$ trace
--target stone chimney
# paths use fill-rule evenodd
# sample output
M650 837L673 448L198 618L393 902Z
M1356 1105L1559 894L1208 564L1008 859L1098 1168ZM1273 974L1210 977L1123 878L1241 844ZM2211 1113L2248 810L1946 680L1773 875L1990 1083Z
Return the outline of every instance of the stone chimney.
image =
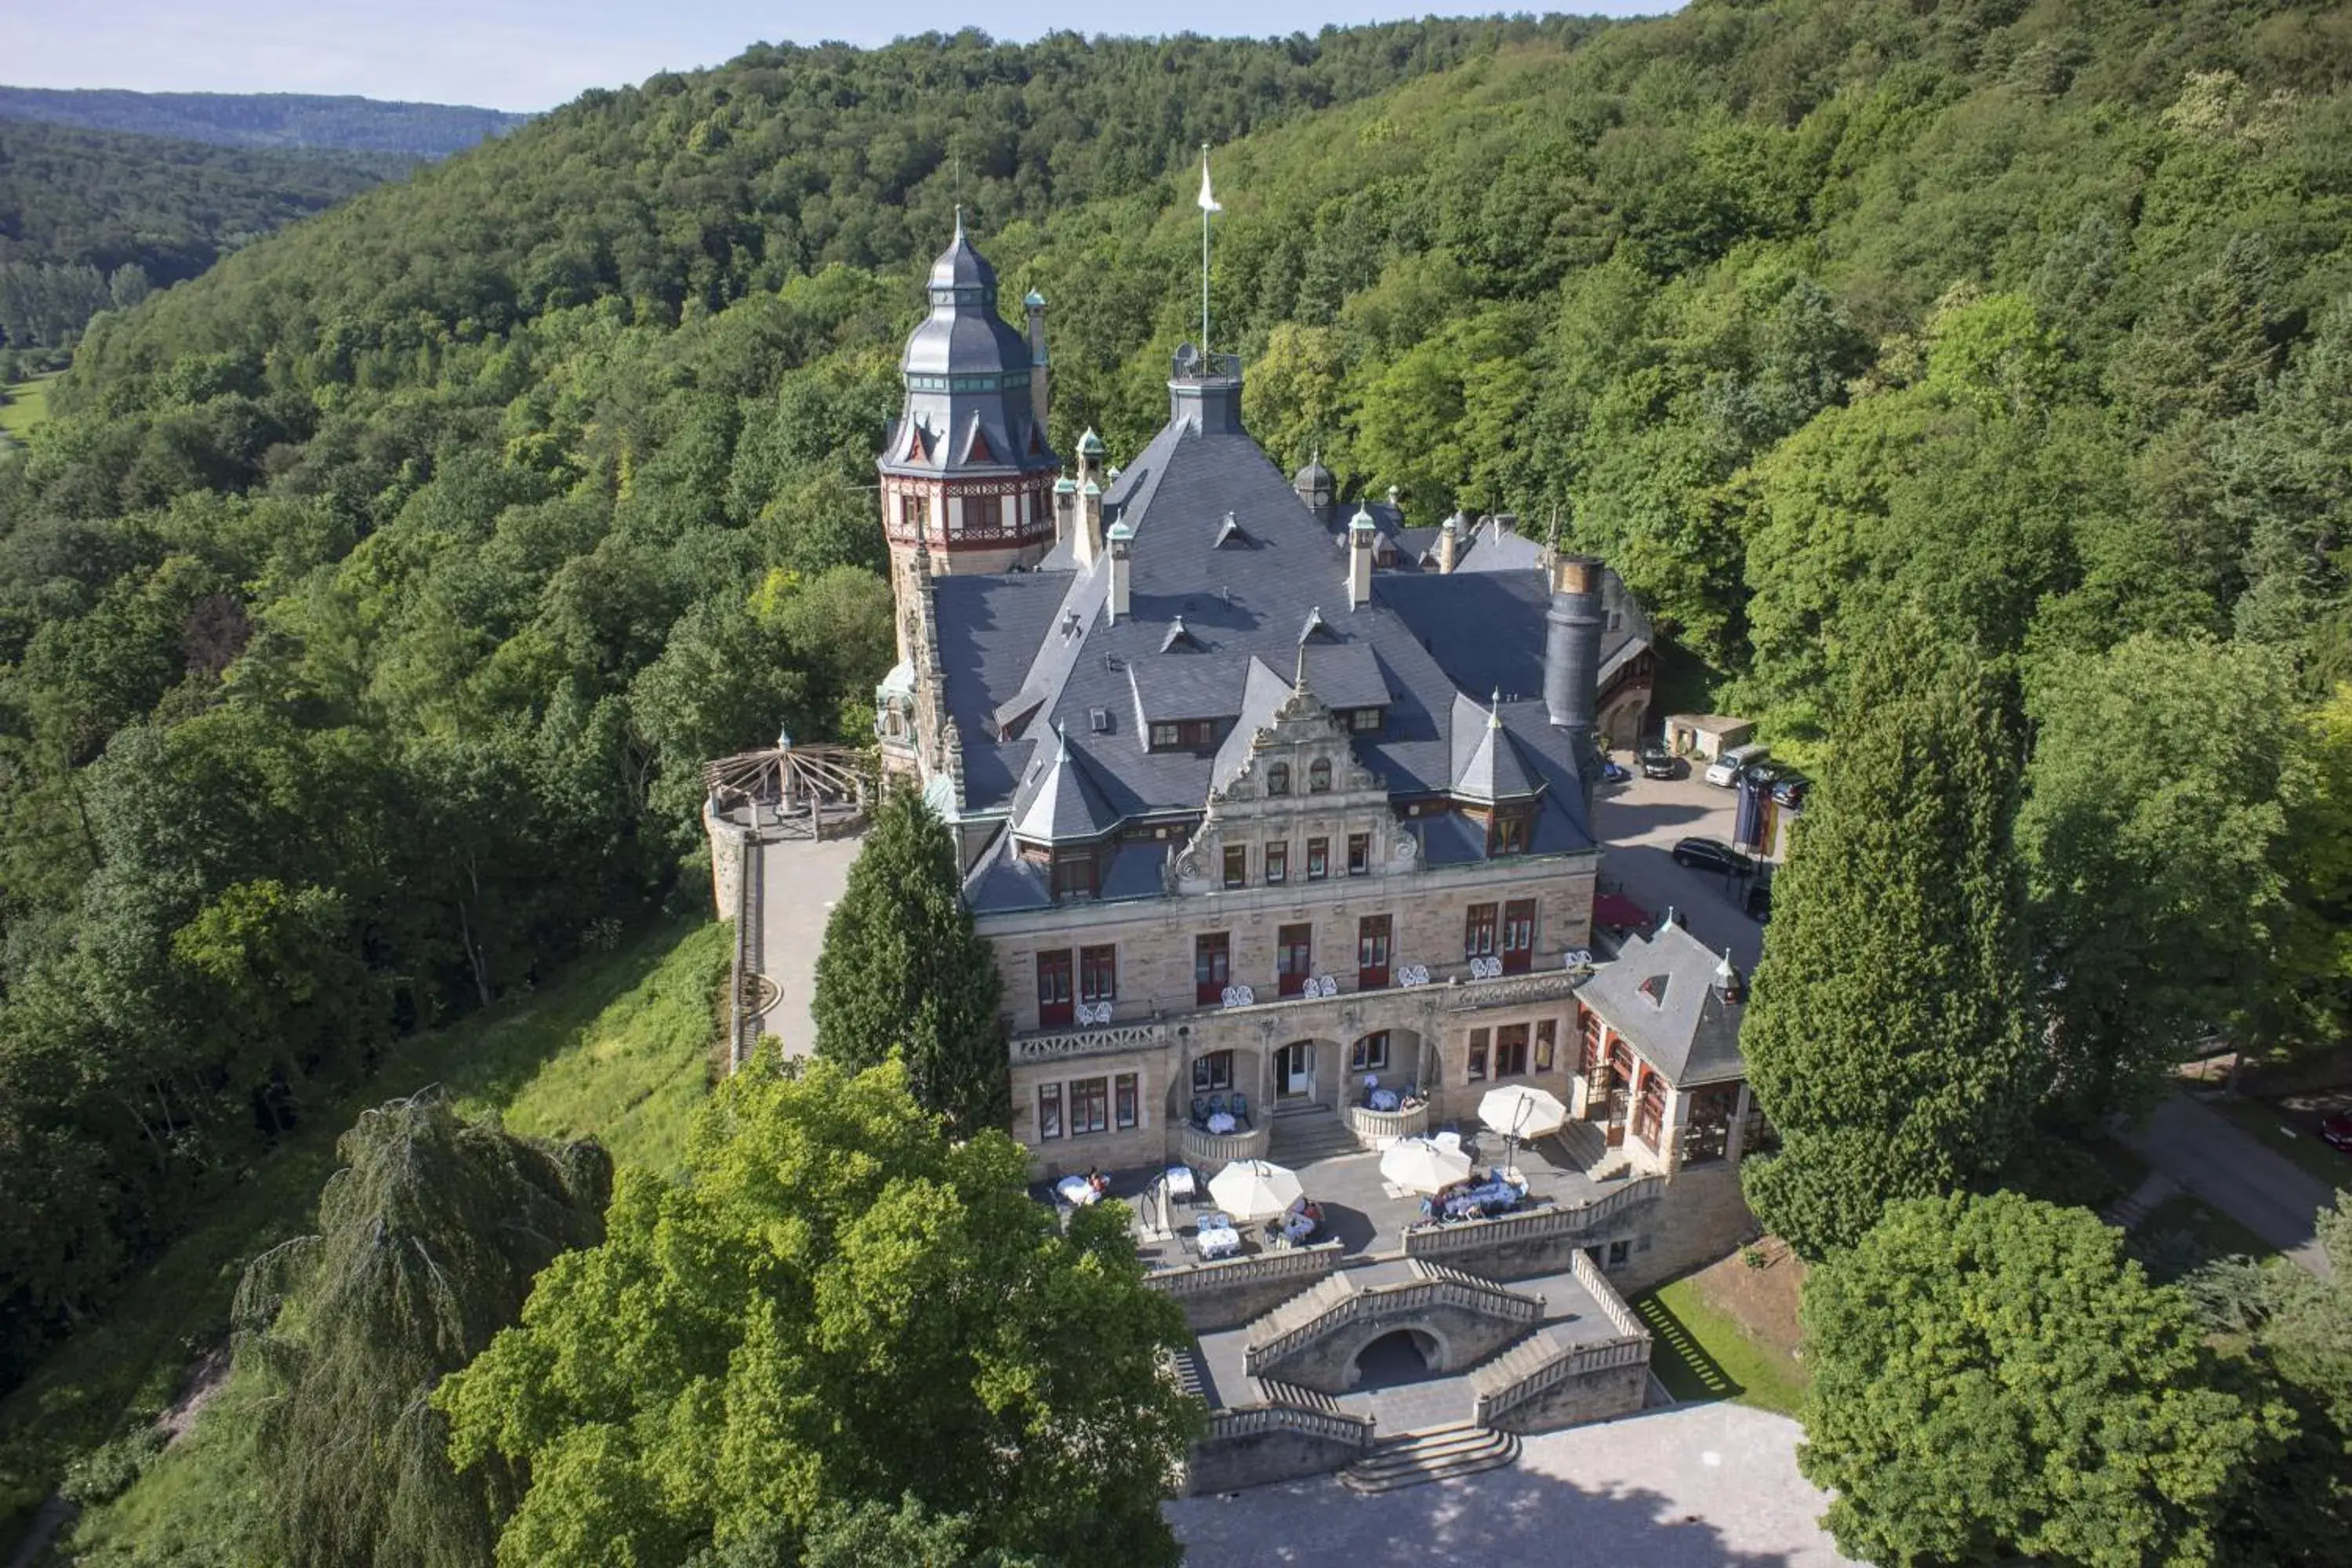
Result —
M1102 502L1100 486L1091 478L1087 478L1079 487L1076 509L1077 512L1075 553L1081 569L1090 568L1103 554Z
M1049 370L1045 329L1045 299L1033 289L1024 298L1027 334L1032 364L1030 388L1033 420L1041 441L1050 441L1048 420Z
M1436 548L1438 570L1443 574L1451 574L1457 568L1465 522L1465 515L1458 508L1456 512L1446 519L1441 526Z
M1720 998L1727 1003L1738 1003L1744 999L1745 980L1727 950L1714 973L1714 985Z
M1593 556L1564 553L1554 559L1544 658L1544 696L1549 722L1569 731L1584 782L1588 823L1600 769L1591 741L1596 726L1601 639L1604 625L1601 562Z
M1057 546L1071 540L1076 528L1077 490L1077 482L1066 476L1056 480L1054 489L1054 514Z
M1368 510L1360 507L1349 527L1349 593L1350 608L1367 604L1370 596L1374 552L1378 525Z
M1107 536L1110 575L1108 602L1108 616L1111 625L1130 618L1130 554L1134 531L1130 524L1122 519L1110 525Z

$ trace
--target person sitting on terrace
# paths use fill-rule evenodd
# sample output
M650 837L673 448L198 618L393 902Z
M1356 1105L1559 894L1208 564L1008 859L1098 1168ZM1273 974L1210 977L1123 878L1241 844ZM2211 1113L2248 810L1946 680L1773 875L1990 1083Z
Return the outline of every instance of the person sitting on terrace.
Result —
M1098 1167L1090 1167L1084 1179L1098 1198L1106 1194L1110 1184L1108 1177L1100 1172Z

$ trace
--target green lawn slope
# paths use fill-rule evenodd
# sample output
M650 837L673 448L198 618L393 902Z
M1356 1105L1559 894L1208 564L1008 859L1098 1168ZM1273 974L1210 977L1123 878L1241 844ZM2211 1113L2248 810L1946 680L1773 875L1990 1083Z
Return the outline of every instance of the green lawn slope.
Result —
M8 1514L20 1521L78 1458L134 1435L182 1395L192 1367L225 1337L231 1294L248 1258L308 1227L340 1133L364 1106L441 1084L470 1112L499 1111L515 1130L554 1138L597 1134L619 1162L668 1170L680 1161L687 1116L708 1090L730 952L728 926L673 921L658 924L611 953L578 962L558 984L403 1047L370 1086L254 1166L243 1186L155 1263L113 1310L79 1332L0 1407L0 1480ZM242 1481L205 1471L235 1468L244 1451L233 1421L201 1420L118 1503L94 1510L80 1527L103 1561L174 1561L143 1552L182 1538L220 1543L218 1532L180 1514L235 1515ZM101 1467L129 1451L119 1446L100 1458Z

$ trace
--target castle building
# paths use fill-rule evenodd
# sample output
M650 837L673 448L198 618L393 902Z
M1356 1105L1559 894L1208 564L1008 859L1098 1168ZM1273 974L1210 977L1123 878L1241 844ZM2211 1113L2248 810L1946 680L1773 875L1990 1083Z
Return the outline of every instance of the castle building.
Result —
M1367 1147L1475 1115L1490 1089L1527 1083L1603 1116L1612 1083L1582 1079L1591 909L1600 854L1591 823L1600 737L1648 699L1649 626L1598 560L1548 551L1504 520L1457 520L1418 536L1390 510L1341 502L1319 461L1286 478L1243 428L1239 359L1178 351L1165 427L1118 468L1089 431L1066 464L1048 445L1045 301L1030 296L1026 338L997 316L995 275L960 227L929 275L930 312L906 345L904 405L878 462L902 659L877 693L885 767L915 780L958 838L977 927L996 952L1011 1027L1013 1128L1040 1176L1181 1161L1205 1170L1268 1152L1273 1125L1319 1122Z

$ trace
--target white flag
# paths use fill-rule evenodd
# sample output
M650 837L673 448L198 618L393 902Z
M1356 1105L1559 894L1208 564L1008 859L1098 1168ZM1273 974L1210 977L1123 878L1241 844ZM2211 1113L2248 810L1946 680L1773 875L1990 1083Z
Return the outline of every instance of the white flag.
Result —
M1222 211L1222 207L1213 195L1207 161L1204 154L1202 184L1197 204L1204 213L1214 213Z

